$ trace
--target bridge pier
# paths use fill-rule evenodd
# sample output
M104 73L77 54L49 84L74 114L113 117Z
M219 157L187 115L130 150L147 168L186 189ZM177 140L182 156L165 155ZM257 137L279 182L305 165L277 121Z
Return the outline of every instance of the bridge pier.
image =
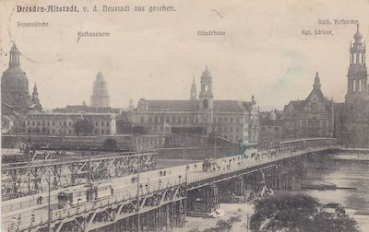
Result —
M208 216L208 214L214 211L219 208L219 201L218 186L214 184L212 184L202 188L193 190L189 192L188 193L187 214L190 216Z

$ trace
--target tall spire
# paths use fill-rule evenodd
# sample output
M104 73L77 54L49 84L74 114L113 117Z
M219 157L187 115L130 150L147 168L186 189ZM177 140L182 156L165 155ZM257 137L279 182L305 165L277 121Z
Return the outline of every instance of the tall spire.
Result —
M313 89L320 89L321 87L320 79L319 74L317 71L316 74L313 87L315 88Z
M16 44L14 43L10 51L9 62L9 67L11 68L15 67L19 67L20 65L19 59L20 55L20 53L16 46Z
M197 100L197 90L195 82L195 78L193 75L193 80L191 88L191 91L190 100Z
M357 30L355 34L354 35L355 42L360 42L360 40L361 40L363 36L362 35L359 31L359 22L357 25Z

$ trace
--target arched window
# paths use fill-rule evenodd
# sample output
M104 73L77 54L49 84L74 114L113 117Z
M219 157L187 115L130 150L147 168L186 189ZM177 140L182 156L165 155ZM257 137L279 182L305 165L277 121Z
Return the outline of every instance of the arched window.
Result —
M208 109L208 101L209 100L205 99L203 101L203 109Z
M170 123L170 117L168 116L166 116L166 119L165 119L167 123Z

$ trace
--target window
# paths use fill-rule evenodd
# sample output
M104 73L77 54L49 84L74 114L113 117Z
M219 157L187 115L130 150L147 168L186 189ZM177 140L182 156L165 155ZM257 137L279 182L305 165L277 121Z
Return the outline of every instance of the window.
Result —
M357 91L356 90L356 80L353 80L353 92Z
M181 124L182 122L181 116L180 118L179 116L177 122L178 120L178 124Z
M72 126L72 124L73 123L69 122L69 126Z
M108 123L107 121L106 126L109 127L109 122Z
M142 115L140 118L140 122L143 123L144 123L144 117Z
M102 126L104 126L104 122L102 120L101 125Z
M279 128L277 127L275 127L275 131L279 131Z
M209 100L205 99L203 101L203 109L208 109L209 105L208 107L208 101Z
M170 117L168 116L167 115L165 119L167 123L170 123Z
M154 118L154 122L157 123L158 121L158 117L156 115Z

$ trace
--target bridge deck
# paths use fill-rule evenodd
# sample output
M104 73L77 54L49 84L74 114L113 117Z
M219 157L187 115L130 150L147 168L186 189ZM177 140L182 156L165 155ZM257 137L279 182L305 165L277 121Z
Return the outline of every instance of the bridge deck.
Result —
M52 222L57 224L58 222L71 220L75 217L105 209L109 207L117 207L125 202L130 202L135 199L140 198L144 198L157 192L163 191L170 188L186 184L188 189L198 188L204 185L216 182L233 175L238 175L242 173L252 172L273 165L277 161L294 157L307 153L320 151L336 147L334 146L324 147L320 147L292 152L288 152L275 154L267 153L258 157L248 157L242 155L217 159L218 164L225 164L212 171L202 171L202 162L194 163L189 165L189 172L186 165L176 167L168 170L168 175L164 176L158 176L159 170L150 171L138 174L113 179L108 182L115 187L113 196L92 202L86 202L82 203L76 207L65 209L58 209L52 210ZM16 224L20 230L40 226L45 226L47 222L48 216L47 199L45 198L43 203L38 208L30 207L28 211L20 210L17 206L6 204L7 209L3 208L3 224L7 229L10 224ZM130 214L120 214L114 221L130 216ZM95 228L102 226L100 225L90 225L89 230ZM138 179L137 183L132 183L133 177ZM55 206L57 200L53 199L51 204ZM12 210L8 211L10 206L18 210ZM21 219L13 218L15 214ZM52 194L55 197L56 192ZM33 223L31 218L34 217ZM20 204L18 202L13 204Z

